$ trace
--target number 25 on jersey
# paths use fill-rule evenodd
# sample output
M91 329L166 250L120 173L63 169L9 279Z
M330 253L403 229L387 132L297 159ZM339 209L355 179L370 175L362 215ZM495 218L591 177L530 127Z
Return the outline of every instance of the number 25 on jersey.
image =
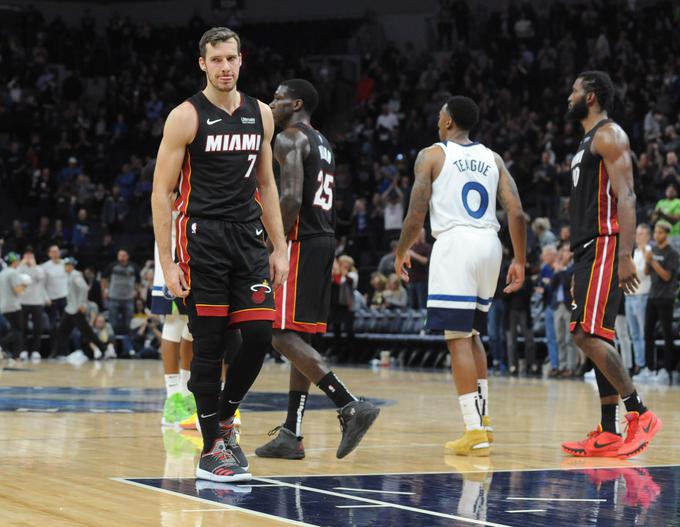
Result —
M319 185L314 197L313 205L318 206L325 211L329 211L333 205L333 191L334 175L330 174L326 174L322 171L319 171L317 178Z

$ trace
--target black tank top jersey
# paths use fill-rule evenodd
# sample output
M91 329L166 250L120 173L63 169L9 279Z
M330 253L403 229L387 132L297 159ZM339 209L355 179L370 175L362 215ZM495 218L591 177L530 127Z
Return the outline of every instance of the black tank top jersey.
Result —
M264 134L261 112L256 99L241 93L241 104L231 115L210 102L201 91L187 99L195 108L198 115L198 130L192 143L187 145L179 183L179 193L176 204L179 212L189 216L233 222L248 222L259 218L262 211L257 191L256 164Z
M335 232L334 188L335 160L330 144L322 134L310 126L304 123L297 123L292 126L305 134L308 139L310 148L308 157L304 160L304 171L303 196L298 219L288 235L288 240L296 240L315 236L326 235L334 236Z
M571 247L574 249L598 236L616 235L619 231L617 201L604 162L600 156L591 152L591 145L597 131L605 124L612 121L607 119L599 123L585 135L571 163L572 183L570 202L571 230Z

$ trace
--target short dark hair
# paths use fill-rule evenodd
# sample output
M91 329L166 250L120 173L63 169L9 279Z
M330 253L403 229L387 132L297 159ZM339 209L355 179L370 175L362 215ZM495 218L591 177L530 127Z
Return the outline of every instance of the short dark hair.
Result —
M213 45L219 42L224 42L232 38L236 41L238 53L241 53L241 42L237 33L226 27L213 27L205 32L202 36L199 42L199 53L201 57L205 58L206 54L206 48L207 44Z
M294 78L282 82L281 85L286 87L293 97L303 101L304 108L310 116L318 105L319 97L318 93L314 86L309 81L302 79Z
M471 130L477 123L479 119L479 108L473 100L464 96L455 96L450 98L446 105L447 111L459 128L467 131Z
M610 77L606 72L597 70L581 72L577 78L581 78L584 91L594 93L601 109L605 111L611 108L614 98L615 92L614 85Z

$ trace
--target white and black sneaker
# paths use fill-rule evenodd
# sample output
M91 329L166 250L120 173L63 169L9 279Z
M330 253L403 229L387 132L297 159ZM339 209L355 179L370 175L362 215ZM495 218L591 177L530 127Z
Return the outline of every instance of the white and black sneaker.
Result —
M251 480L253 475L241 467L230 449L227 449L222 439L216 439L211 450L202 454L196 472L196 478L224 483L231 483Z

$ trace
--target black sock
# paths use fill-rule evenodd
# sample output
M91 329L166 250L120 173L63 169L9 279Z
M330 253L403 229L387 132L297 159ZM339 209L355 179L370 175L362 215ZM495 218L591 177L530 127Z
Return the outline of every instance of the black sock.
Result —
M619 407L618 404L603 404L601 407L601 423L602 430L614 434L620 435L620 430L618 420L619 419L618 412Z
M290 391L288 399L288 408L286 420L283 427L292 432L299 438L302 438L301 428L302 420L307 402L308 398L308 392L300 391Z
M643 403L636 390L629 395L622 398L626 408L626 412L637 412L640 416L648 410Z
M331 371L323 377L319 382L317 386L331 399L338 408L340 408L353 401L358 400L347 389L343 383L338 379L334 372Z
M194 394L196 402L197 412L197 417L200 425L204 443L203 453L207 452L212 449L215 441L220 437L219 428L219 410L218 412L219 401L218 397L213 394Z

